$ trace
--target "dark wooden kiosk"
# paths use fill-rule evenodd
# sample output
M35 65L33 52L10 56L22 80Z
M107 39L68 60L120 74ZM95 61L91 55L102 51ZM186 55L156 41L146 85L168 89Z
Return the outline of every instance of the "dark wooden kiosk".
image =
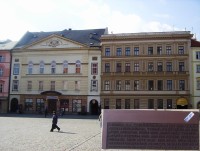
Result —
M132 149L168 150L199 150L199 110L119 110L115 109L111 110L104 109L102 112L102 149Z

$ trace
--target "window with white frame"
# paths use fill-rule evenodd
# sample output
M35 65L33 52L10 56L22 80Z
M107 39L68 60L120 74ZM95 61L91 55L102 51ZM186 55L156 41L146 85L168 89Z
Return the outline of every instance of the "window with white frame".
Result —
M130 72L130 63L125 63L125 72Z
M139 80L134 80L134 90L139 90Z
M130 80L125 80L125 90L127 91L131 90Z
M110 81L106 80L104 83L104 90L108 91L109 89L110 91Z
M153 62L149 62L148 65L148 71L151 72L154 70L153 66Z
M167 89L168 91L172 90L172 80L167 80Z
M0 76L3 76L4 71L2 66L1 68L0 66Z
M172 53L171 46L166 46L166 53L167 55L171 55Z
M139 70L139 63L134 63L134 72L138 72Z
M20 66L17 62L17 64L14 64L13 71L13 75L19 75Z
M121 63L116 63L116 72L122 72L122 70L121 65L122 67Z
M178 46L178 54L180 55L184 54L184 46Z
M76 100L72 100L72 111L75 112L81 112L81 108L82 104L81 106L81 100L77 99Z
M105 72L108 73L110 72L110 63L105 63Z
M75 90L80 90L80 81L75 81Z
M130 56L130 47L126 47L125 50L125 54L126 56Z
M39 65L39 70L40 74L43 74L44 72L44 62L42 60Z
M27 91L31 91L32 89L32 81L27 81Z
M76 62L76 73L81 73L81 63L78 59Z
M158 62L157 65L157 71L162 72L163 70L163 63L162 62Z
M19 83L19 81L17 80L13 80L12 85L12 91L18 91Z
M196 59L200 60L200 51L197 51L196 54Z
M98 73L98 63L91 63L91 74L93 75L97 75Z
M157 49L157 55L162 55L162 46L158 46Z
M110 48L105 48L105 56L110 56Z
M153 55L153 47L148 47L148 55Z
M31 61L29 61L28 66L28 74L32 74L33 72L33 62Z
M97 93L98 89L98 80L91 80L91 91L96 91Z
M122 48L117 48L116 51L116 56L122 56Z
M179 80L179 90L185 90L185 80Z
M139 55L139 47L134 47L134 55L137 56Z
M63 73L68 73L68 61L65 60L63 63Z
M56 62L54 61L52 61L51 66L51 74L55 74L56 72Z
M117 80L116 83L116 90L120 91L121 89L121 80Z
M25 100L24 104L25 102L24 108L25 106L25 111L33 111L33 99L30 99L29 98L25 99Z
M184 62L179 62L179 70L180 72L185 71L185 67Z
M5 57L4 56L0 56L0 62L4 62L5 61Z
M172 62L167 62L166 65L166 71L168 72L172 72Z

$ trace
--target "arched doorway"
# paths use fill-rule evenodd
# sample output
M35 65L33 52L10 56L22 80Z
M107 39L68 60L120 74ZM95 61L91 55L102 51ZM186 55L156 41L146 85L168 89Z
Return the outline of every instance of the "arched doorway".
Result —
M13 112L17 112L18 108L18 99L15 98L11 100L11 103L10 108L11 106L10 111Z
M188 109L188 102L186 98L181 98L177 99L177 109Z
M93 100L90 101L90 113L93 115L98 115L99 110L98 107L98 101L93 99Z
M197 104L197 109L200 109L200 100Z

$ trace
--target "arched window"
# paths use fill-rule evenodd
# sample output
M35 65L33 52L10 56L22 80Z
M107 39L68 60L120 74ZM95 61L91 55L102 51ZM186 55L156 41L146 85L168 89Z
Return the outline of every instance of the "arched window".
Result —
M33 70L33 62L31 61L29 61L28 66L28 74L32 74Z
M68 62L65 60L63 63L63 73L68 73Z
M56 62L54 61L52 61L51 66L51 73L54 74L56 73Z
M42 74L44 73L44 61L40 61L39 69L40 68L39 70L41 71L39 71L41 75Z
M76 73L80 73L81 69L81 63L78 59L76 62Z
M3 73L4 71L2 67L0 67L0 76L3 76Z

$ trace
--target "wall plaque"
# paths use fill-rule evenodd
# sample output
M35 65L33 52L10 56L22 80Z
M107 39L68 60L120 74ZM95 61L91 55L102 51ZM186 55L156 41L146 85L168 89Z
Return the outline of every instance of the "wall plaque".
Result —
M164 110L154 111L156 110L103 110L102 113L103 126L102 135L102 149L136 149L167 150L199 150L199 114L198 110L188 111L178 111L172 110L168 111Z

